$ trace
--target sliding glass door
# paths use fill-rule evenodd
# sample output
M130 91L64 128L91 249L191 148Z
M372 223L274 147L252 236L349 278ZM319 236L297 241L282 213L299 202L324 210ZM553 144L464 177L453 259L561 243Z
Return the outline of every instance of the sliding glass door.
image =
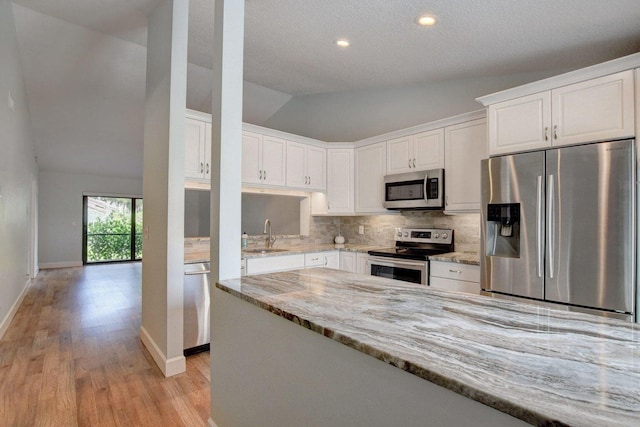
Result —
M139 198L109 197L98 196L84 196L83 244L83 264L140 260L142 257L142 234L143 200Z

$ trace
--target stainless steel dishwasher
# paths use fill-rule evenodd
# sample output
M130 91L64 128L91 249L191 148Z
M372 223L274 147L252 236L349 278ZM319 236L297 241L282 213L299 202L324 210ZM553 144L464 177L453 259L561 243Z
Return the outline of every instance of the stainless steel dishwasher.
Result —
M208 351L210 347L210 291L209 287L210 271L210 263L201 263L189 263L184 265L184 318L183 329L184 355L186 356L204 351Z

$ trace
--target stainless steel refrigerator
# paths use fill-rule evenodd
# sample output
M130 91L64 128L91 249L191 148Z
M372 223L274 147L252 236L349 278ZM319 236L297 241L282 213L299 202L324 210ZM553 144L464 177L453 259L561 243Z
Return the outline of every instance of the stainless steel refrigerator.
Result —
M491 158L482 162L481 259L481 286L484 292L498 296L502 295L527 298L561 304L569 309L582 310L632 320L635 307L636 255L635 218L635 144L632 139L575 146Z

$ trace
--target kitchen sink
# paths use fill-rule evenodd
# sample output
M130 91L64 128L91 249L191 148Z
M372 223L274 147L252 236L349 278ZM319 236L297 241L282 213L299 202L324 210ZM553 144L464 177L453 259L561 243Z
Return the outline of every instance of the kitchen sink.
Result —
M256 249L245 249L244 252L247 253L263 254L279 252L285 252L288 250L286 249L263 248L258 248Z

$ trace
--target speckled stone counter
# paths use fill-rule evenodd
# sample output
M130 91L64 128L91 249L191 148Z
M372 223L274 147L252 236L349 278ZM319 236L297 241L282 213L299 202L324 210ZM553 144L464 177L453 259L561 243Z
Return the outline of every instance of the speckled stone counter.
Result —
M422 287L397 281L327 269L312 269L245 277L226 281L216 285L220 289L295 323L431 382L535 425L618 426L640 425L640 332L636 324L582 314L556 311L532 305Z
M323 252L339 250L342 251L366 253L370 250L378 249L381 247L379 246L352 244L344 244L340 245L336 244L332 244L300 246L279 246L276 244L273 248L284 250L281 252L271 252L263 254L242 251L242 257L245 258L268 257L288 255L304 253Z
M458 263L463 264L476 265L480 266L480 258L478 253L456 252L453 252L444 254L441 255L429 256L429 259L433 261L440 261Z

